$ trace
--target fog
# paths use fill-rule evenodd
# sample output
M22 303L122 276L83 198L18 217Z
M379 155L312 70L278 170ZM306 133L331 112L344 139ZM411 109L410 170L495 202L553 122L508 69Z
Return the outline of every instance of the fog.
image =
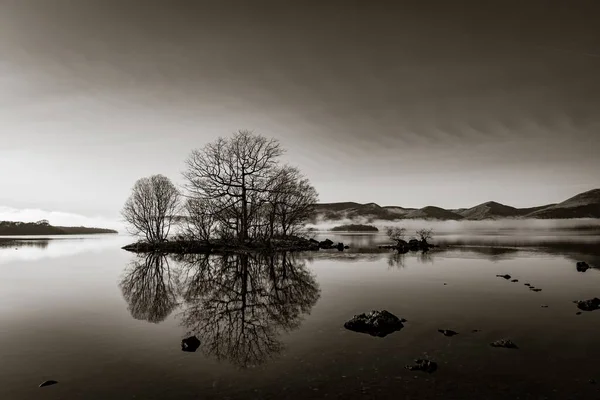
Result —
M410 219L393 221L377 220L369 222L365 219L350 219L335 221L322 220L307 226L320 230L328 230L336 226L348 224L365 224L375 226L383 233L388 226L401 227L406 228L408 237L417 230L422 228L433 229L434 233L441 234L466 233L519 233L535 231L542 232L558 232L568 230L600 230L600 219L586 218L580 219L513 219L470 221L450 221Z
M10 207L0 206L0 221L36 222L42 220L48 220L51 225L58 226L77 226L94 227L111 229L115 229L119 231L124 231L123 223L118 220L99 216L95 217L90 217L77 214L58 211L50 211L39 209L19 209Z

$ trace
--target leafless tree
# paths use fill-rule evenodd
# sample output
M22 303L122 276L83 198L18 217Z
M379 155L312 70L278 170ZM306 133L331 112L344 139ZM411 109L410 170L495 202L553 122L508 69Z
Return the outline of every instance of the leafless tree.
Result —
M239 131L230 138L220 138L198 150L193 150L187 161L187 170L183 174L187 182L187 188L194 198L215 202L220 209L215 209L215 214L220 217L228 215L227 221L220 221L231 227L235 226L238 239L243 242L247 241L251 223L252 213L257 205L250 202L251 198L258 193L266 192L269 181L269 177L276 165L277 160L284 152L277 140L271 139L245 131Z
M428 240L432 239L433 235L433 229L421 229L416 231L416 234L422 243L427 243Z
M403 243L406 232L406 228L396 227L387 227L386 229L386 233L389 238L394 241L398 242L398 244Z
M130 196L127 200L122 211L122 216L129 225L128 228L131 234L138 236L144 236L148 242L154 243L164 241L169 234L172 225L179 209L179 193L177 189L168 178L162 175L152 175L154 176L139 179L135 184L133 188Z
M195 240L209 241L214 234L216 218L211 206L211 203L202 199L195 199L191 198L186 201L185 208L186 213L185 218L185 222L184 233L186 237Z

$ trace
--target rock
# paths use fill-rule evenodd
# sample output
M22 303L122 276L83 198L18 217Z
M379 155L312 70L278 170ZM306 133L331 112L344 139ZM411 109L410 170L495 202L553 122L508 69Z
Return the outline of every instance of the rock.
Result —
M420 246L420 242L416 239L412 239L408 241L408 246L411 251L414 251L419 250Z
M443 285L447 285L447 283L443 283Z
M595 297L595 298L587 300L581 301L577 301L577 306L580 310L587 311L593 311L599 309L600 309L600 299Z
M541 305L542 308L548 308L548 305Z
M181 345L182 351L189 352L195 352L198 348L200 345L200 341L196 336L192 336L182 340Z
M344 249L344 244L342 243L338 243L337 246L336 246L339 251L343 251Z
M531 287L531 284L530 283L526 283L523 285Z
M583 312L579 311L574 314L578 315L581 315L582 313Z
M474 333L481 332L481 330L479 329L474 329L470 332Z
M542 289L530 287L530 291L531 290L535 292L539 292L543 290Z
M508 339L501 339L491 343L489 344L493 347L498 347L507 348L518 349L518 347L515 343Z
M344 249L348 249L351 247L347 245L346 246L345 244Z
M418 359L416 359L414 365L406 365L405 368L411 371L423 371L428 373L432 373L436 371L437 369L437 364L434 362L430 360Z
M576 267L577 271L582 272L588 271L587 270L591 267L585 262L581 261L576 263Z
M511 275L506 274L502 275L498 274L497 276L496 274L496 277L500 277L505 279L507 280L511 279Z
M53 380L48 380L46 381L45 381L39 385L40 389L42 387L53 385L58 383L57 381Z
M519 282L518 279L514 279L510 281L514 283L516 282Z
M403 323L407 320L399 318L385 310L379 311L374 310L370 312L357 315L343 325L346 329L361 333L366 333L372 336L383 337L396 331L398 331L404 327Z
M326 238L326 240L319 242L319 247L323 249L328 249L332 247L333 243L334 242Z
M438 331L446 336L450 337L458 334L458 333L452 330L442 329L438 329Z
M312 238L308 240L310 241L309 242L312 244L314 244L319 245L319 241L316 240Z

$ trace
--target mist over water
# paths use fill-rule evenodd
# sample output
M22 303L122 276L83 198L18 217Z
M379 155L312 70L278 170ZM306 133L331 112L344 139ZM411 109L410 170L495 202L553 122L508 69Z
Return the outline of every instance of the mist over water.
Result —
M587 218L575 219L513 219L470 221L452 221L409 219L392 221L380 220L374 220L370 222L365 218L357 218L334 221L322 220L315 224L309 226L325 232L336 226L351 224L365 224L377 227L381 233L385 233L385 228L389 226L406 228L408 237L417 230L425 228L434 230L434 234L455 234L476 233L480 234L491 233L509 233L513 234L526 233L534 233L538 235L545 233L561 235L561 231L593 231L600 232L600 219Z

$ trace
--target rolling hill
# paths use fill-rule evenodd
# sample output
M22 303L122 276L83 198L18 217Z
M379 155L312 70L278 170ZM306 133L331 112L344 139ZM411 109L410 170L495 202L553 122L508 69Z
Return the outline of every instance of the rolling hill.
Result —
M449 210L433 206L429 206L418 209L398 206L380 206L375 203L362 204L353 202L331 203L321 203L316 205L313 221L321 220L365 219L370 222L377 219L384 220L417 219L455 220L483 220L513 218L555 219L578 218L600 218L600 189L595 189L577 195L557 204L551 204L526 208L518 208L492 201L485 202L470 208L462 208Z
M37 235L64 235L87 234L95 234L118 233L117 231L109 229L82 227L70 227L52 226L46 221L32 222L4 221L0 221L0 236L14 236Z

